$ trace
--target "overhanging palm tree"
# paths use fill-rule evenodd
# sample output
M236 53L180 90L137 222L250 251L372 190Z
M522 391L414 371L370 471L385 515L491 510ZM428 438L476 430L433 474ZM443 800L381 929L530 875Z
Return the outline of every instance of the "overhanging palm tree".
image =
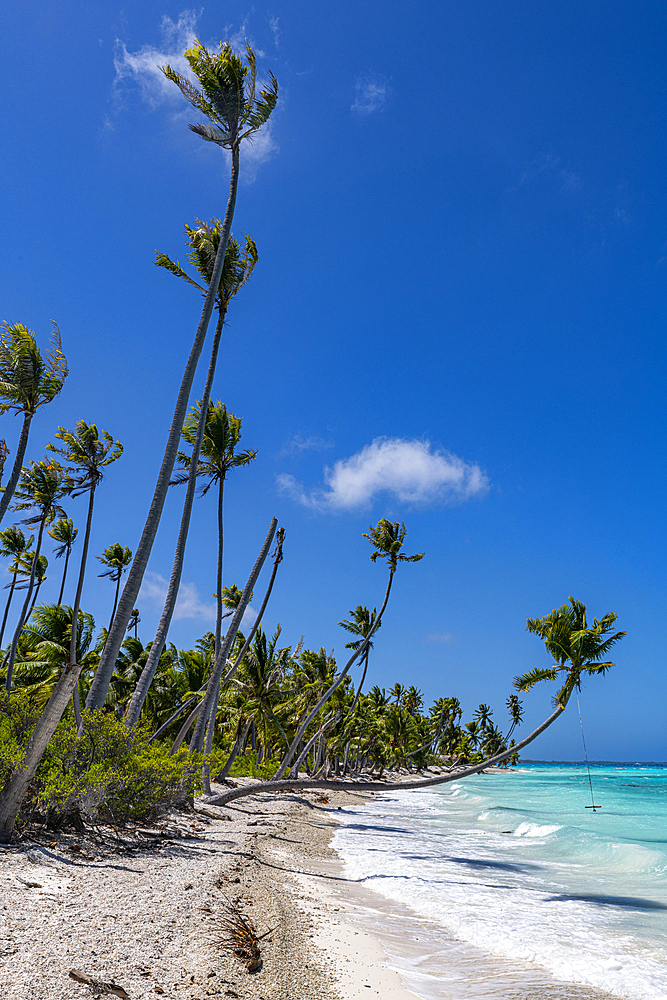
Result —
M71 550L79 530L75 527L71 518L62 518L56 520L49 529L49 536L60 545L54 549L55 557L58 558L65 556L65 561L58 601L58 605L62 604L64 589Z
M14 560L9 567L12 574L12 580L9 586L9 593L4 612L2 624L0 628L0 647L1 647L12 598L16 587L17 578L24 572L22 558L28 551L33 540L33 536L26 537L21 529L17 526L10 526L0 532L0 556ZM32 557L30 563L30 573L32 564Z
M107 547L100 556L95 557L108 568L98 576L102 577L108 577L116 584L114 601L110 621L110 626L116 611L121 579L126 567L131 563L132 557L132 551L127 547L123 547L118 541Z
M200 412L193 438L186 493L172 569L163 610L154 642L139 684L129 707L126 719L128 725L135 725L153 677L164 645L175 607L179 589L196 487L200 452L205 432L205 424L225 316L229 302L248 281L258 260L255 243L246 235L244 249L230 235L217 298L218 318L203 396L199 404ZM210 284L222 234L222 226L218 220L211 220L210 224L200 224L198 229L186 228L191 249L190 258L205 283ZM204 292L204 288L188 276L181 267L163 254L158 254L158 263Z
M34 333L22 324L4 323L0 337L0 403L4 409L23 414L23 423L12 472L0 499L0 521L2 520L12 499L21 471L28 440L31 422L38 408L54 399L61 391L68 373L67 362L61 348L60 331L54 322L51 349L43 356L36 342Z
M256 57L250 46L246 45L246 63L227 43L221 44L220 53L209 53L199 41L184 53L191 69L200 84L201 90L168 66L163 67L166 76L176 84L190 104L207 118L210 124L198 123L189 127L206 140L231 151L231 174L228 200L202 314L182 380L165 451L148 516L102 657L87 700L88 708L100 708L103 704L132 609L135 605L162 513L173 471L194 377L217 296L225 262L237 195L241 144L255 135L267 122L277 103L279 85L271 74L269 87L256 92Z

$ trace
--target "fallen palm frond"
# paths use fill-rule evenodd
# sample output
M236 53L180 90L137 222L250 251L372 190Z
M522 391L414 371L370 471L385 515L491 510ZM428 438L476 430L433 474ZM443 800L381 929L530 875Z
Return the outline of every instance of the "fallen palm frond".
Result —
M229 947L237 957L245 961L247 971L251 973L259 970L262 965L261 951L258 942L272 932L270 930L258 936L255 925L251 918L241 913L237 901L226 903L226 912L221 924L223 932L221 942Z

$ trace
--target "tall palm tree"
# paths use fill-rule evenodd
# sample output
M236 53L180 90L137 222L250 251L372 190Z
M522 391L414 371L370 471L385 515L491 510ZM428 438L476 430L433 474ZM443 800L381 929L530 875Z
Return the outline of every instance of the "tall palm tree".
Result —
M131 563L132 557L132 551L127 547L123 547L118 541L107 547L100 556L95 557L108 568L98 576L102 577L109 577L112 581L116 583L114 602L110 620L110 627L116 611L118 600L121 578L127 566Z
M228 304L249 279L258 260L255 244L250 237L245 236L245 247L241 249L235 239L230 235L216 302L218 311L218 316L203 397L199 404L201 412L193 439L186 493L171 574L164 606L151 652L126 718L127 725L135 725L158 663L174 611L179 589L196 487L200 451L204 437L205 423L223 326ZM201 224L197 230L186 227L191 252L188 256L206 285L210 285L222 235L222 224L216 219L209 224ZM163 254L158 254L158 263L204 292L204 288L192 279L176 264Z
M361 638L346 643L345 648L355 650L359 649L364 639L370 636L376 629L377 609L375 607L371 613L367 607L358 605L356 609L350 610L351 620L345 620L338 623L343 629ZM353 715L362 691L368 667L369 655L373 645L370 641L366 644L363 662L364 663L362 675L349 713L349 717ZM378 623L377 628L381 627L381 623Z
M193 73L201 85L201 90L168 66L163 67L164 74L177 85L188 102L208 119L210 124L198 123L189 127L206 140L231 151L231 173L229 194L203 310L183 377L163 459L147 519L117 611L88 699L88 708L102 707L131 612L136 602L160 520L173 471L194 377L215 303L225 262L237 195L241 142L251 139L267 122L277 103L279 86L272 74L268 86L256 93L256 56L246 43L246 63L227 43L221 44L220 53L209 53L199 41L184 53ZM199 455L192 455L195 466Z
M71 518L62 518L55 521L49 529L49 536L60 545L54 549L55 557L58 558L65 556L65 561L58 601L58 605L62 604L64 589L71 550L79 530L75 527Z
M215 655L219 652L223 612L223 494L226 477L231 469L249 465L256 458L257 450L236 451L241 435L242 418L229 414L224 403L209 401L200 453L204 458L197 463L196 476L209 480L200 492L204 496L214 485L218 486L217 510L218 548L216 587L217 610L215 636ZM202 405L199 401L184 422L183 436L190 445L194 444L202 412ZM173 485L188 482L192 461L189 455L179 451L178 464L189 473L178 473L173 480Z
M26 595L9 652L6 679L6 690L9 697L11 690L12 674L18 641L27 617L33 590L45 525L56 517L66 515L60 503L65 496L71 493L74 483L63 468L57 461L51 459L38 462L32 461L29 468L23 468L16 492L16 498L13 507L14 511L33 510L33 514L24 520L25 524L38 526L37 539Z
M618 617L612 611L599 620L593 618L593 626L588 626L586 605L570 596L569 603L555 609L549 614L539 619L527 619L526 630L539 636L555 662L552 668L536 668L517 677L514 682L515 689L527 693L535 684L545 680L556 680L559 675L564 675L564 682L556 696L556 705L564 710L573 691L580 688L582 674L604 674L614 663L604 660L609 651L627 632L621 631L610 634Z
M11 526L0 531L0 556L13 559L9 569L12 574L12 580L9 586L9 593L0 630L0 647L1 647L12 598L16 587L17 578L22 574L23 570L22 558L29 549L33 540L33 536L26 537L21 529L17 526Z
M41 588L47 578L48 558L42 553L37 557L35 572L35 580L36 584L33 595L32 601L29 608L27 618L29 619L35 606Z
M12 472L0 499L0 521L2 520L12 499L21 471L27 445L31 422L38 408L54 399L61 391L68 373L67 362L61 348L60 331L54 322L51 349L43 356L36 342L34 333L22 324L4 323L0 337L0 399L3 409L23 414L23 423Z
M424 553L408 556L402 553L406 530L405 525L401 522L391 522L383 517L376 526L370 526L368 532L362 535L370 541L373 548L370 558L373 563L382 558L389 568L389 576L384 598L374 624L332 684L310 711L298 728L296 734L275 775L275 780L282 780L309 725L346 677L350 669L357 658L364 655L372 636L379 627L390 596L394 575L400 562L417 562L423 558Z
M88 509L77 586L72 614L72 626L70 648L70 663L73 667L76 663L77 625L86 568L96 490L103 477L105 468L120 458L123 452L123 445L104 430L100 432L95 424L88 425L84 420L77 422L75 432L59 427L55 437L61 441L62 445L48 444L47 449L65 458L73 486L72 496L89 495ZM74 706L77 723L80 726L80 707L78 701L78 688L74 687Z

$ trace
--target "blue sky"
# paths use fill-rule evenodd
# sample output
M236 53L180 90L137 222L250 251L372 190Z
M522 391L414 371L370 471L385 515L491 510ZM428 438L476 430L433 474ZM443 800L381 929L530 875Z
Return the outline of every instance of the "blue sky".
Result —
M597 759L665 760L665 652L659 636L665 617L665 280L667 265L664 6L657 3L421 2L223 4L190 10L146 0L125 7L75 0L2 9L5 154L0 161L2 319L24 322L46 343L52 318L58 321L71 371L65 390L34 422L28 457L39 458L58 425L93 420L124 442L125 452L100 489L91 552L117 541L135 548L149 502L183 368L202 305L197 293L153 265L156 247L184 261L183 224L224 213L229 173L218 152L186 129L194 113L154 67L177 58L196 33L206 44L247 36L282 87L270 131L245 155L234 229L256 239L261 263L231 307L213 395L243 418L243 445L259 449L257 463L230 476L227 490L225 582L242 584L274 513L287 530L285 556L268 621L282 623L284 640L342 651L345 635L336 625L356 604L379 605L386 580L361 533L382 516L406 521L408 551L427 552L420 564L403 566L372 658L370 684L415 683L427 696L458 695L468 713L485 700L501 722L514 675L549 659L523 625L574 595L597 617L613 609L626 632L608 677L586 684L581 701L590 755ZM215 499L197 500L180 609L169 638L186 647L211 626L215 577ZM172 491L140 602L144 642L155 632L164 580L168 578L183 493ZM536 758L581 759L580 723L572 710L530 752ZM106 623L114 590L92 564L83 605ZM526 727L548 713L551 691L526 696ZM5 415L0 432L15 450L19 420ZM61 564L52 561L44 598L56 597ZM83 503L70 508L81 524Z

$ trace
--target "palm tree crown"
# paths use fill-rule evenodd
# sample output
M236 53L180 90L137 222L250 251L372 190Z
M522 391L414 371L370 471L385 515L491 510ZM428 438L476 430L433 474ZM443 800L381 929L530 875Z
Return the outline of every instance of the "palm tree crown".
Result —
M225 479L229 469L248 465L256 458L257 450L247 450L239 453L235 451L241 436L242 419L227 412L225 404L218 402L209 401L201 452L203 459L198 462L197 477L208 477L209 481L202 489L202 496L214 485ZM192 409L184 423L183 436L188 443L193 444L201 412L201 407L199 401ZM178 461L182 469L189 470L191 457L179 450ZM171 483L176 484L187 482L188 474L184 472L176 475Z
M424 553L407 556L400 552L407 531L403 522L391 522L385 518L381 518L376 527L370 526L368 532L363 533L363 537L368 539L375 550L370 557L371 561L375 562L380 558L385 558L387 564L392 571L396 570L398 561L416 562L423 558Z
M74 433L60 426L54 436L62 441L64 445L47 444L47 450L65 457L68 466L67 470L73 481L73 495L78 496L96 486L103 477L102 469L117 460L123 454L123 446L119 441L115 441L107 431L98 432L96 424L89 425L82 420L77 422Z
M206 223L198 221L198 227L191 227L185 224L186 243L190 248L188 258L198 272L206 287L204 287L187 274L178 261L172 261L167 254L156 251L156 265L163 267L171 273L197 288L205 295L211 282L216 258L224 226L219 219L212 218ZM259 259L255 243L250 236L244 235L245 246L241 247L230 233L221 279L217 291L217 306L224 312L230 301L249 280Z
M33 415L40 406L53 400L62 390L68 371L66 359L62 351L59 330L55 322L51 349L43 356L37 344L34 332L22 324L3 323L0 338L0 397L4 409L10 409L15 412Z
M51 538L59 544L54 550L56 559L68 554L78 534L78 530L70 517L57 519L51 526L48 532Z
M270 85L256 94L256 57L252 48L246 43L246 66L241 55L233 52L230 43L220 42L220 53L211 53L197 40L193 46L185 51L184 55L201 86L201 90L167 64L161 68L165 75L177 85L188 102L210 120L210 125L201 123L191 124L189 128L204 139L233 150L243 140L259 130L268 120L277 103L278 85L273 73L269 73Z
M528 691L537 683L543 680L556 680L559 673L565 674L565 682L556 695L556 702L561 707L565 707L573 690L580 687L582 674L604 674L614 663L602 660L609 651L627 632L621 631L610 634L617 617L612 611L599 620L594 619L592 627L588 626L586 605L570 596L569 602L540 619L527 619L526 630L539 636L543 641L547 651L556 662L552 668L536 668L516 678L513 684L517 690Z
M123 547L118 541L107 547L103 552L101 556L96 556L107 568L104 572L99 574L100 577L109 577L113 582L117 582L132 558L132 551L127 547Z

